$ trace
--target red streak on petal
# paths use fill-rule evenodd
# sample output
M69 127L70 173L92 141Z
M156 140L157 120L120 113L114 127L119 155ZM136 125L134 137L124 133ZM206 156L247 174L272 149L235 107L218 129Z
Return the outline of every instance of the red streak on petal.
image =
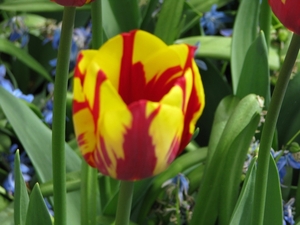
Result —
M184 127L184 129L182 135L181 144L177 155L179 155L183 150L189 142L192 135L189 131L189 127L190 123L192 120L194 113L200 110L202 104L199 101L197 91L195 87L196 86L193 86L187 107L187 110L185 114ZM189 46L189 52L186 63L185 68L185 70L189 68L192 68L192 60L194 55L195 47L191 46ZM194 78L195 74L193 74ZM194 85L194 80L193 83Z
M155 153L155 147L152 138L149 134L149 130L151 123L154 118L158 113L160 109L159 107L150 114L148 118L146 118L146 101L140 101L132 104L129 108L133 116L132 126L128 128L126 133L124 136L124 141L123 145L124 153L124 159L117 159L117 175L118 179L125 180L136 180L141 179L152 176L156 165L157 159Z

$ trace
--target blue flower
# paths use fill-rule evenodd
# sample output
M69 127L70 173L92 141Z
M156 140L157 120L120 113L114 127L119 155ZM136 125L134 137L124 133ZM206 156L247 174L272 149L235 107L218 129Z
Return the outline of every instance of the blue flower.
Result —
M44 119L45 122L50 125L52 124L53 114L53 98L50 98L46 103L42 111L42 112ZM53 96L54 88L54 84L52 83L48 83L47 88L47 90L50 96Z
M283 215L284 213L283 225L294 225L295 223L292 209L293 209L292 207L295 201L294 197L293 199L292 197L288 202L283 205Z
M222 28L225 28L225 23L227 23L232 22L233 18L227 15L223 12L218 12L217 10L217 6L218 5L214 4L209 12L205 13L201 19L200 20L200 24L202 27L206 35L214 35L218 33Z
M75 28L73 32L73 33L70 56L70 69L71 71L74 67L77 59L78 52L84 49L88 48L91 41L91 23L89 23L87 27L85 27ZM53 49L57 50L59 46L60 37L61 33L61 26L59 25L57 26L56 26L51 35L44 40L44 44L51 41ZM49 63L52 67L56 67L57 61L56 57L55 59L50 60ZM53 74L55 74L55 71L53 71Z
M186 196L188 195L189 183L188 179L182 174L178 174L177 176L163 183L162 187L167 187L165 186L173 185L178 186L178 196L181 203L182 203L184 199L184 195Z
M19 43L21 48L27 45L29 41L29 35L27 26L25 25L23 17L17 16L10 18L9 20L5 25L4 23L4 28L9 28L10 32L9 37L8 37L10 41Z
M11 82L8 80L4 78L6 73L6 69L4 65L0 65L0 86L1 86L16 97L24 100L28 102L32 102L34 98L35 97L31 94L26 95L22 93L20 89L15 89Z
M18 145L16 144L14 144L10 147L9 154L5 157L7 162L10 166L11 171L9 172L7 177L6 178L3 183L3 187L5 188L8 193L13 194L15 189L14 172L13 173L14 163L14 155L17 149L18 149ZM31 180L33 173L33 169L30 165L30 161L25 152L24 150L20 155L20 169L21 171L25 182L27 183Z
M295 159L294 154L298 154L296 153L292 153L288 151L285 151L281 150L276 152L272 151L271 152L272 156L273 154L273 158L278 159L276 158L280 157L277 162L277 166L281 183L283 182L284 177L286 173L286 167L289 166L295 169L300 169L300 162Z

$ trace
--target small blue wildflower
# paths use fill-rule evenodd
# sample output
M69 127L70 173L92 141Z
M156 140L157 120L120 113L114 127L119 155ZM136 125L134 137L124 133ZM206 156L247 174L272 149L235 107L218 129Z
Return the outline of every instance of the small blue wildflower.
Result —
M170 179L163 183L162 187L167 187L165 186L173 185L178 186L178 196L181 203L182 203L184 199L184 195L186 196L188 195L189 183L188 179L182 174L178 174L177 176L171 179Z
M292 197L288 202L283 205L283 215L284 213L283 225L294 225L295 223L293 213L293 209L292 207L295 201L294 197L293 199Z
M286 174L286 167L289 166L295 169L300 169L300 161L297 161L294 156L294 155L298 153L292 153L286 150L279 150L281 151L276 151L278 152L271 151L272 156L276 159L276 158L280 157L277 162L277 166L281 183L283 182L284 177Z
M206 35L213 35L217 34L220 30L220 29L225 28L225 23L227 23L232 22L233 18L227 15L223 12L218 12L217 10L217 6L218 5L214 4L209 12L206 12L200 20L200 24L202 27Z
M44 109L43 109L42 113L44 117L44 121L48 124L50 125L52 124L53 114L53 102L52 100L48 100L46 104Z
M46 103L44 109L43 107L42 114L43 114L45 123L48 123L46 124L50 125L52 124L53 114L53 98L50 98ZM48 83L47 86L47 90L50 96L53 96L54 88L54 84L52 83Z
M9 152L10 152L6 157L6 159L10 166L11 171L9 172L7 177L6 178L3 183L3 187L5 188L8 193L13 194L15 189L14 172L13 174L14 162L14 155L17 149L18 149L18 145L17 144L13 144L10 148ZM33 169L30 165L29 167L30 161L25 152L22 152L20 155L20 169L22 173L24 180L26 183L30 181L32 177L33 171Z
M77 59L78 52L84 49L88 48L91 41L91 23L89 23L87 27L85 27L75 28L73 32L73 33L70 56L70 69L71 71L74 67ZM53 28L52 35L50 35L44 40L44 44L51 41L53 49L57 50L59 46L60 37L61 33L61 26L59 25ZM52 67L56 67L57 61L56 57L55 59L50 60L49 63ZM52 72L55 73L55 71Z
M35 97L31 94L26 95L22 93L20 89L15 89L10 81L4 78L6 73L6 69L4 65L0 65L0 86L1 86L16 97L24 100L28 102L32 102L34 98Z
M17 16L10 18L8 22L4 24L4 28L9 28L10 32L9 37L8 37L10 41L19 43L21 47L23 47L27 45L29 41L29 35L27 26L25 25L23 17Z

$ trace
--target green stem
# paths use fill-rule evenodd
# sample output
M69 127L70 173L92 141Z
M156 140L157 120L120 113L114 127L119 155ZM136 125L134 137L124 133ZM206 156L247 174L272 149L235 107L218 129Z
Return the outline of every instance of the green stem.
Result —
M81 194L81 224L84 225L96 225L97 223L97 196L97 177L98 171L95 169L91 167L84 161L82 163L82 173Z
M102 2L101 0L97 0L91 3L92 28L92 45L93 49L98 49L103 43L103 37L102 18Z
M268 173L269 163L269 157L273 136L275 129L278 117L282 103L291 74L293 68L299 51L300 43L300 36L294 34L292 39L279 75L278 80L273 93L265 123L263 129L261 139L259 155L258 154L257 171L255 185L255 195L254 201L253 208L252 225L263 225L265 205L266 199L266 193Z
M130 216L132 200L134 186L134 182L128 181L121 181L119 195L117 210L116 215L116 220L115 225L128 225L130 220Z
M64 7L60 42L58 52L56 72L54 98L53 118L52 131L52 153L53 175L53 183L55 219L54 225L66 225L66 180L65 145L65 137L66 105L67 86L70 54L75 14L75 7Z
M97 200L98 192L97 194L98 186L98 176L97 178L98 173L97 169L90 167L86 162L82 162L82 173L81 196L81 225L97 225ZM101 46L103 41L102 36L102 9L101 4L102 4L101 0L96 0L91 4L92 26L92 45L93 49L97 49Z

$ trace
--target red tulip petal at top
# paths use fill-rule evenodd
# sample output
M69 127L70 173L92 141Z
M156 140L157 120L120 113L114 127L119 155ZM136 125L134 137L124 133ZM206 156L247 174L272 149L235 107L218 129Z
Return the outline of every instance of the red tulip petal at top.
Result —
M168 46L155 36L144 31L136 30L129 33L124 33L109 40L98 50L86 50L81 52L78 58L74 76L74 90L73 117L76 136L82 153L87 162L92 166L98 168L101 173L122 180L138 180L155 175L166 169L169 165L188 143L195 129L195 124L204 109L204 92L199 72L193 58L195 48L184 44Z
M63 6L83 6L83 5L94 1L95 0L50 0L57 3Z
M269 0L269 3L274 13L285 27L286 27L295 33L299 35L300 35L300 4L299 0Z

